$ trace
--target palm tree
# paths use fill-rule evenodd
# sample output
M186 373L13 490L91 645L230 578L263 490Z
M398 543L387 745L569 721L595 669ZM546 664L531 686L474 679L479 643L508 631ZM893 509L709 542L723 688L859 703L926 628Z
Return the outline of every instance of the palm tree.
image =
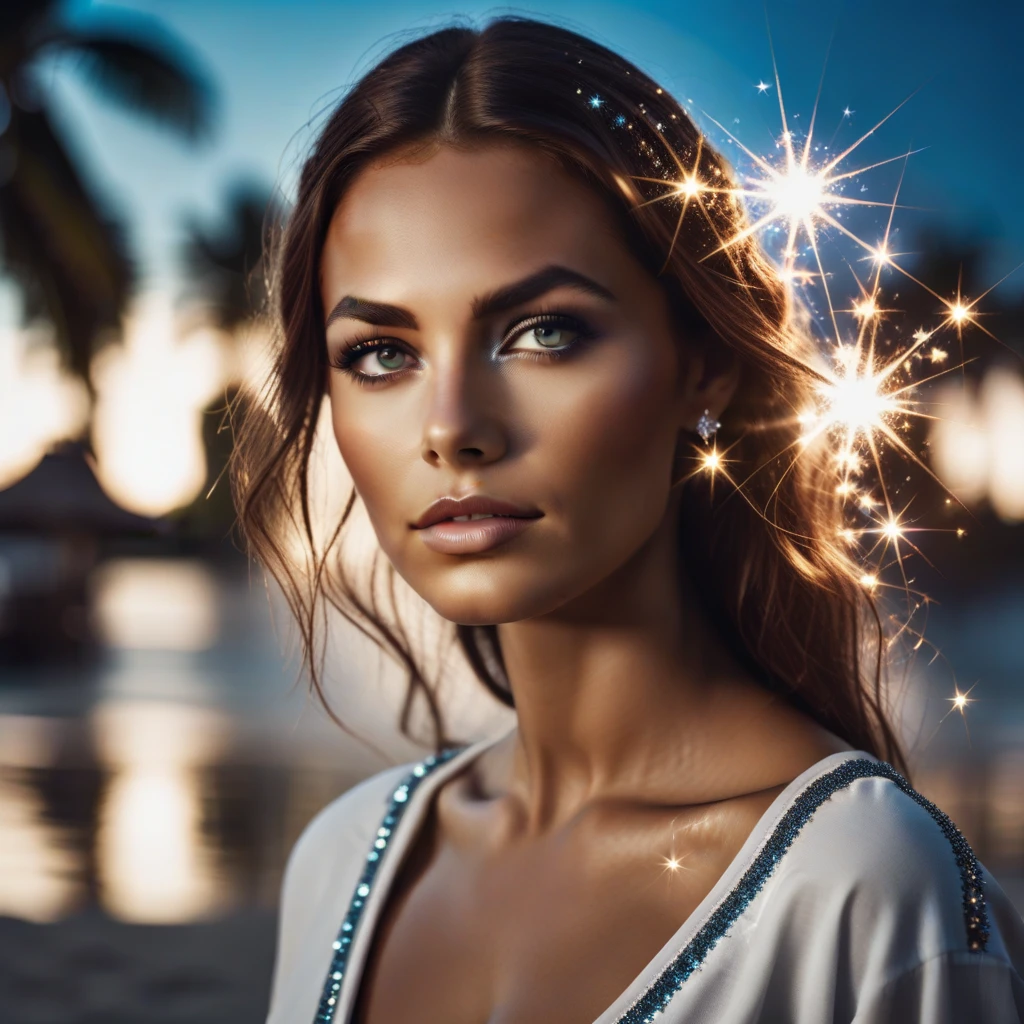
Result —
M204 224L193 216L185 221L186 239L181 252L181 260L192 297L205 305L209 319L225 331L233 332L264 311L266 300L264 275L266 248L282 226L286 211L278 194L258 180L240 178L231 183L225 195L223 216L216 225Z
M186 299L206 321L241 340L249 324L266 311L267 296L265 280L267 248L282 226L287 211L278 193L256 178L239 178L230 183L224 195L222 216L209 223L194 216L185 219L186 238L179 255L187 287ZM179 517L179 530L186 536L220 541L231 533L236 516L225 474L233 443L229 411L248 401L236 383L205 409L203 432L209 477L201 495Z
M213 89L185 48L150 19L120 13L115 21L72 26L64 17L59 0L3 0L0 13L0 267L19 285L26 320L41 318L51 322L65 364L86 382L97 336L106 328L116 328L133 284L134 268L123 225L115 220L88 186L52 123L46 91L34 73L38 60L53 53L74 53L92 84L104 95L195 142L209 132Z

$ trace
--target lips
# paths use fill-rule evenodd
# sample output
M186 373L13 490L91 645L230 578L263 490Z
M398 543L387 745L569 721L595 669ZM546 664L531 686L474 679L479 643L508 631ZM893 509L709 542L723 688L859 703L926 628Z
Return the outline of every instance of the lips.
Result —
M460 522L473 521L477 522L482 521L482 517L511 517L525 519L541 518L542 514L539 510L510 502L481 495L471 495L461 499L444 497L432 503L412 526L416 529L424 529L448 520Z
M445 554L478 554L507 542L527 529L543 515L539 510L475 494L463 499L442 498L431 505L413 525L425 546L434 551Z

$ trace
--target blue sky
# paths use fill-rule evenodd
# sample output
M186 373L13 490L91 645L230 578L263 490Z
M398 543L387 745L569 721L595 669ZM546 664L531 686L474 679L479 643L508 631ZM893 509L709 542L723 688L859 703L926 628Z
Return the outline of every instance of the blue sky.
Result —
M250 0L138 0L124 3L71 3L71 16L84 22L128 10L155 16L190 47L218 86L217 129L209 143L191 148L97 97L67 62L47 69L57 96L61 125L97 188L130 222L147 284L175 288L177 252L185 216L216 218L229 183L243 177L278 183L287 194L295 179L299 157L310 140L309 121L404 33L439 26L456 14L479 20L505 12L545 17L590 34L631 58L673 93L726 124L751 148L768 154L779 129L776 93L759 94L755 84L773 80L766 11L789 111L806 124L827 58L819 118L821 136L849 143L912 93L911 100L862 147L867 160L926 147L909 161L902 198L909 205L927 208L898 214L905 234L926 219L982 234L993 241L988 276L999 277L1024 258L1024 217L1018 182L1024 154L1018 61L1024 49L1024 3L993 0L865 0L843 4L820 0L756 0L565 2L513 7L416 1L372 3ZM864 177L868 198L891 199L894 170ZM1024 291L1024 269L1003 287Z

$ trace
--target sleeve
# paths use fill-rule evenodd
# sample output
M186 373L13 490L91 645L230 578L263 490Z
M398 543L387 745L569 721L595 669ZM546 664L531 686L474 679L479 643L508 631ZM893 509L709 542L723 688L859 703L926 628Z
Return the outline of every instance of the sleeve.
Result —
M959 951L935 956L903 972L860 1002L852 1024L1021 1024L1024 1020L1024 982L1011 964L1000 958L984 954Z

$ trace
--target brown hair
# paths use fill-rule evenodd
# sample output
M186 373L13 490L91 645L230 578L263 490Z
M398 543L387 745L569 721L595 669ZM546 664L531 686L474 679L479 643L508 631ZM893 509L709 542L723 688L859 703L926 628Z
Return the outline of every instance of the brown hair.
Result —
M701 181L727 186L732 174L678 103L638 68L605 47L566 29L530 19L502 17L480 29L452 26L409 42L385 57L352 88L328 118L301 173L296 203L279 245L272 291L280 344L262 401L252 406L238 433L232 476L241 526L251 551L279 579L299 626L314 688L324 697L315 653L320 599L325 598L398 660L409 674L401 727L407 733L415 695L426 698L438 747L448 743L437 696L397 616L382 613L375 594L360 596L337 556L338 541L355 505L354 491L329 542L318 549L313 537L308 492L310 455L328 373L318 269L329 220L348 187L369 162L412 142L467 146L503 141L539 147L603 195L617 214L630 248L664 287L674 315L688 337L702 338L709 360L740 360L743 377L719 436L740 489L717 482L713 493L700 473L684 484L680 528L683 565L706 597L708 614L730 647L759 679L848 743L906 767L884 709L882 686L884 631L881 619L838 533L843 524L831 453L825 447L799 451L797 414L811 403L818 383L813 342L777 271L752 236L722 249L745 226L743 208L729 192L707 192L681 217L683 198L663 182L694 171ZM495 697L512 706L495 626L456 626L456 636L476 676ZM298 571L283 535L298 528L307 542L308 571ZM383 567L394 594L394 569Z

